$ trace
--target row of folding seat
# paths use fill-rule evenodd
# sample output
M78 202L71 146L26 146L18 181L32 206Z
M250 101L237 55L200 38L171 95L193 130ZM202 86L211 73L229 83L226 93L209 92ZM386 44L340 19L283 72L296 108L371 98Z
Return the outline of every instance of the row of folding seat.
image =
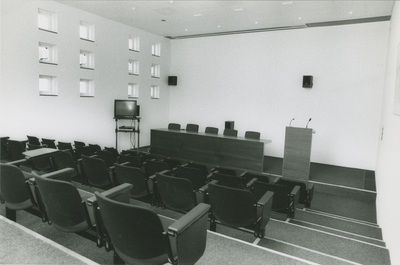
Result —
M186 215L175 221L159 216L151 209L130 204L130 184L123 184L101 193L97 192L93 194L78 190L71 182L73 169L67 168L41 175L33 174L28 180L18 166L20 162L0 163L0 200L6 207L6 217L16 222L16 211L25 210L35 213L59 231L70 233L77 233L95 241L98 247L105 247L107 251L114 249L114 264L151 262L153 264L164 264L169 261L175 264L194 264L203 254L205 250L207 233L207 216L210 206L203 204L199 204Z
M260 134L259 132L251 131L246 131L244 136L246 137L244 138L256 139L260 140ZM185 130L189 132L199 132L199 125L195 124L187 124ZM238 133L238 131L234 129L226 129L228 128L224 129L223 134L225 136L230 136L237 137ZM219 129L215 127L206 127L204 132L210 134L218 134ZM169 123L168 128L170 130L181 130L181 125L177 123Z

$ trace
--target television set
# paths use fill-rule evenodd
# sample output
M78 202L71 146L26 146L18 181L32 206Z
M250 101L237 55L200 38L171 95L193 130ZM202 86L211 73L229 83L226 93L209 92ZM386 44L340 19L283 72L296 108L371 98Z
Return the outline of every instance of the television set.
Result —
M137 101L135 100L115 100L114 105L114 119L136 119L137 113Z

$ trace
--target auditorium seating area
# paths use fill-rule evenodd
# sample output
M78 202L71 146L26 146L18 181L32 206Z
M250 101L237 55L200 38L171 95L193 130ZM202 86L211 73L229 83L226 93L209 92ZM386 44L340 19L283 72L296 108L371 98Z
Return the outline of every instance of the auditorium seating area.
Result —
M266 264L390 264L389 254L382 237L382 232L376 222L375 190L366 184L366 176L373 177L373 172L312 163L309 182L282 178L282 158L264 157L264 168L262 173L203 164L170 157L154 156L147 146L138 150L127 150L120 152L111 147L102 147L101 143L62 142L30 136L26 141L15 141L10 137L2 137L1 178L1 200L0 213L4 216L97 263L130 262L151 258L164 264L168 257L176 263L180 260L186 264ZM114 233L124 233L111 228L112 218L124 222L117 229L133 229L124 218L128 218L128 210L153 219L139 222L162 222L157 235L156 229L131 231L126 234L140 234L140 242L116 242ZM23 207L12 207L5 191L16 184L8 184L5 178L17 173L27 193L23 197ZM168 235L171 245L176 244L181 253L157 251L151 256L143 256L147 238L152 242L157 237L163 238L163 232ZM39 142L38 148L59 148L51 156L27 159L23 153L32 149L27 146L32 139ZM189 243L180 239L196 238L197 248L187 247ZM62 209L77 209L69 214L60 209L53 210L62 203L70 203ZM178 232L185 227L200 229L194 232ZM51 166L45 169L37 166L38 160ZM71 216L78 213L71 221L59 216ZM109 211L109 218L102 214L103 208ZM132 251L128 246L135 245L140 251ZM86 148L91 152L83 153L81 148ZM112 212L114 208L122 207L116 213ZM11 147L18 143L17 151ZM101 206L98 212L97 200Z

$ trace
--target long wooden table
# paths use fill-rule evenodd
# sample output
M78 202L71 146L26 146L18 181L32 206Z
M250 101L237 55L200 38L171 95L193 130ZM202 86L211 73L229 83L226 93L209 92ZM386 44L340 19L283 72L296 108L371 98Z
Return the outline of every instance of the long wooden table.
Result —
M150 153L157 155L171 157L191 161L213 165L224 167L228 167L259 172L263 172L264 148L265 144L270 143L272 140L257 140L241 137L231 137L227 136L192 132L163 129L152 129L151 134Z

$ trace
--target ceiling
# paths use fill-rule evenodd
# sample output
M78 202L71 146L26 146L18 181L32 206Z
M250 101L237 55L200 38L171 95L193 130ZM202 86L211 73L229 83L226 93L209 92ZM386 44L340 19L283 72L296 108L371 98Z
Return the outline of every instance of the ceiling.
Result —
M183 1L179 0L171 1L167 0L161 1L120 1L90 0L86 1L76 0L55 0L62 3L91 13L171 39L207 36L262 31L336 25L389 20L394 6L394 1L379 0L375 1L370 0L364 1L326 0L314 1L223 1Z

